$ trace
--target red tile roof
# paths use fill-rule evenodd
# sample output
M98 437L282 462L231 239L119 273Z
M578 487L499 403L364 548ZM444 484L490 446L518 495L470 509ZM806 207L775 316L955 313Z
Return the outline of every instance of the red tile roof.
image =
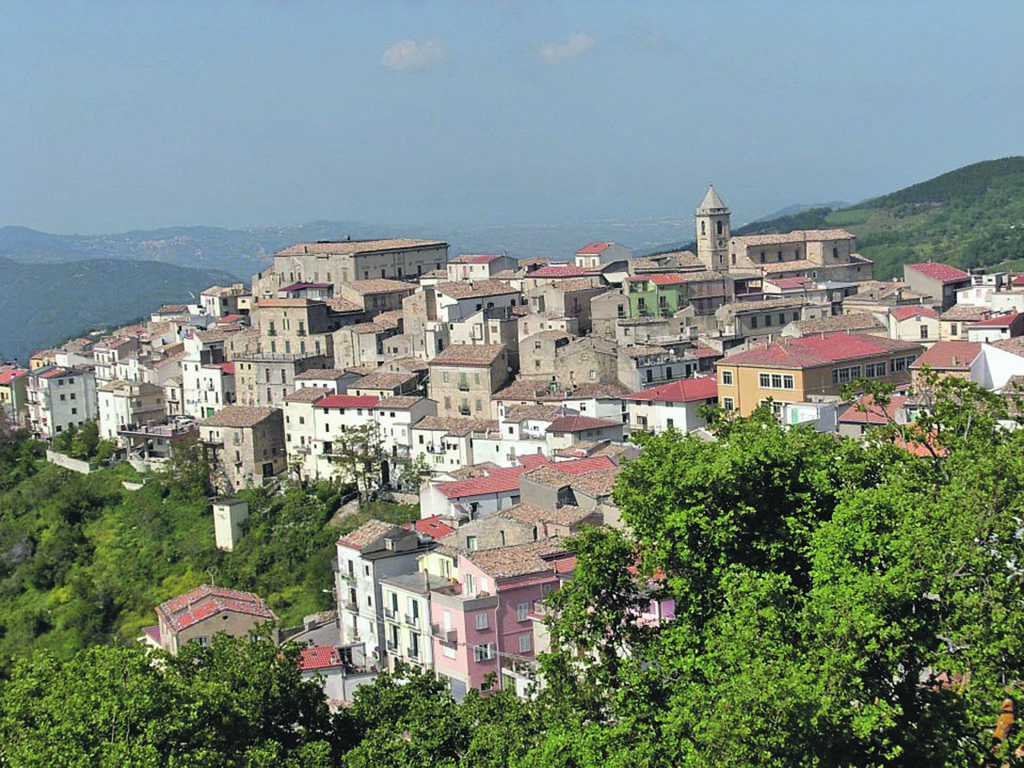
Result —
M938 313L932 308L919 305L908 305L896 307L890 310L890 315L898 321L904 321L911 318L919 316L935 319L939 317Z
M0 385L5 386L9 385L13 380L25 376L29 372L25 369L19 368L16 368L0 371Z
M574 266L545 266L528 273L527 277L534 278L564 278L579 277L593 274L591 270Z
M413 530L437 540L443 537L454 533L456 529L442 522L440 514L431 517L420 519L412 523L407 524L401 527L408 529Z
M651 402L688 402L701 401L717 397L717 379L714 375L698 378L677 380L666 384L629 394L626 399Z
M610 242L592 242L579 249L576 253L579 255L598 255L613 244Z
M618 426L622 426L622 422L579 415L563 416L552 421L548 428L547 432L578 432L593 429L599 429Z
M874 336L837 332L818 336L785 339L762 349L755 349L733 355L719 361L719 365L733 365L770 366L795 369L822 366L842 361L882 355L901 351L912 352L921 348L919 343L892 340Z
M895 419L897 411L906 404L908 398L904 395L891 395L889 404L884 408L880 405L875 405L872 395L864 395L854 402L848 410L839 419L839 423L853 424L884 425ZM861 406L866 410L860 411Z
M379 401L378 397L374 395L369 395L357 396L340 394L334 394L325 396L314 404L314 407L321 408L326 408L371 407L377 405Z
M277 621L277 617L257 594L203 585L196 589L167 601L156 608L157 615L164 619L172 630L179 631L219 613L226 611L241 613L269 620Z
M488 264L502 257L499 255L484 255L464 254L450 260L448 263L453 264Z
M992 317L972 323L972 327L978 326L999 327L1008 327L1016 321L1019 315L1016 311L1008 314Z
M303 671L311 671L326 668L342 666L341 658L337 648L328 646L314 646L301 649L300 668Z
M514 491L518 489L520 476L527 471L526 467L494 469L485 476L465 480L445 482L438 484L437 489L448 499Z
M926 365L938 369L969 370L972 363L981 352L981 343L965 341L939 341L917 359L910 367L919 368Z
M943 284L968 280L971 276L966 272L950 265L934 262L923 262L925 263L909 264L905 268L913 269L926 276L944 283Z

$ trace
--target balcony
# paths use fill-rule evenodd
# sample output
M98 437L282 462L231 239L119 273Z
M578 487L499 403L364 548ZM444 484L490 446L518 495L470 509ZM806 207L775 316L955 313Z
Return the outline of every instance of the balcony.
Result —
M431 624L431 632L432 636L446 643L457 643L457 632L455 629L445 630L438 624Z
M358 613L358 604L354 601L347 600L343 602L342 606L345 611L354 612Z
M410 647L406 649L406 655L408 658L417 659L419 658L419 649Z
M470 392L470 387L468 383L460 382L457 387L459 392Z
M390 639L386 641L386 650L391 653L398 653L398 644Z
M278 333L276 329L271 328L267 331L267 335L271 337L275 337L279 334Z
M458 414L465 416L471 416L471 410L468 405L460 405L458 409Z
M385 618L391 620L395 620L396 612L395 610L387 607L384 607L383 611Z
M404 614L404 620L407 625L415 627L420 627L420 618L418 615Z

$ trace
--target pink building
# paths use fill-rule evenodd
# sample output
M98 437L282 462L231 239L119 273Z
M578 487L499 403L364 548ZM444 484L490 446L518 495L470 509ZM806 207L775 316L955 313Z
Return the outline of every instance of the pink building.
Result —
M498 687L512 686L521 694L530 682L535 654L531 613L534 603L558 587L572 558L556 538L531 543L473 552L465 552L447 548L437 554L453 560L460 578L449 586L431 592L431 613L435 671L449 679L454 696L459 700L470 687L489 690L488 674L494 673Z

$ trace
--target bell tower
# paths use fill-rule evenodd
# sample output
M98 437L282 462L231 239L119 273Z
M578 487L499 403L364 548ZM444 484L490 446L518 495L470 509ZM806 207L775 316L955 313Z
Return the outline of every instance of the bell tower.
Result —
M706 194L695 215L697 255L707 270L729 272L729 242L731 237L730 224L730 212L713 188L709 186Z

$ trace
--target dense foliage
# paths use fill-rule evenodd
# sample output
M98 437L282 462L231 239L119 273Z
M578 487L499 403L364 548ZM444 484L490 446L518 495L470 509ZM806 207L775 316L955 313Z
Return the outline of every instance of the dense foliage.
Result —
M875 262L874 274L879 280L902 276L902 264L923 261L939 261L953 264L964 269L987 267L1021 268L1024 257L1024 157L1010 157L971 165L904 189L845 209L818 208L773 220L753 223L734 231L738 235L834 227L843 227L858 237L858 251Z
M993 745L993 730L1005 699L1017 700L1024 675L1024 535L1024 430L1009 430L1005 401L960 380L932 381L927 411L914 425L889 425L861 442L780 426L766 408L750 417L717 421L717 443L679 434L639 435L642 453L622 471L614 493L629 531L588 529L573 540L578 562L573 580L549 598L553 652L540 658L545 687L525 702L504 691L455 703L432 674L385 676L358 691L355 704L325 722L293 680L280 683L272 703L258 709L252 691L283 673L273 657L231 659L232 669L161 688L185 672L178 661L148 671L135 650L95 649L62 663L45 654L19 666L0 696L4 742L11 765L46 764L41 755L71 765L132 758L140 765L165 764L180 744L199 744L213 764L266 764L255 758L350 766L774 766L974 766L1007 760L1022 744L1017 730ZM650 600L674 596L675 616L656 625L635 620ZM227 703L221 681L229 673L244 695ZM190 702L175 720L164 700ZM203 651L191 648L192 662L204 669ZM291 742L282 741L289 722L295 727Z
M47 648L62 658L91 645L132 642L144 626L155 623L154 607L168 598L206 582L254 591L264 597L287 625L299 624L303 615L333 607L331 562L337 537L374 515L400 523L417 517L418 508L381 503L344 515L337 514L347 489L330 483L292 487L279 494L259 489L242 493L251 509L242 540L231 554L215 548L205 463L187 452L164 475L142 478L127 464L83 476L45 462L43 446L20 435L0 447L0 673L32 649ZM67 451L94 458L104 445L87 426L67 439ZM122 481L146 482L139 490L128 490Z

